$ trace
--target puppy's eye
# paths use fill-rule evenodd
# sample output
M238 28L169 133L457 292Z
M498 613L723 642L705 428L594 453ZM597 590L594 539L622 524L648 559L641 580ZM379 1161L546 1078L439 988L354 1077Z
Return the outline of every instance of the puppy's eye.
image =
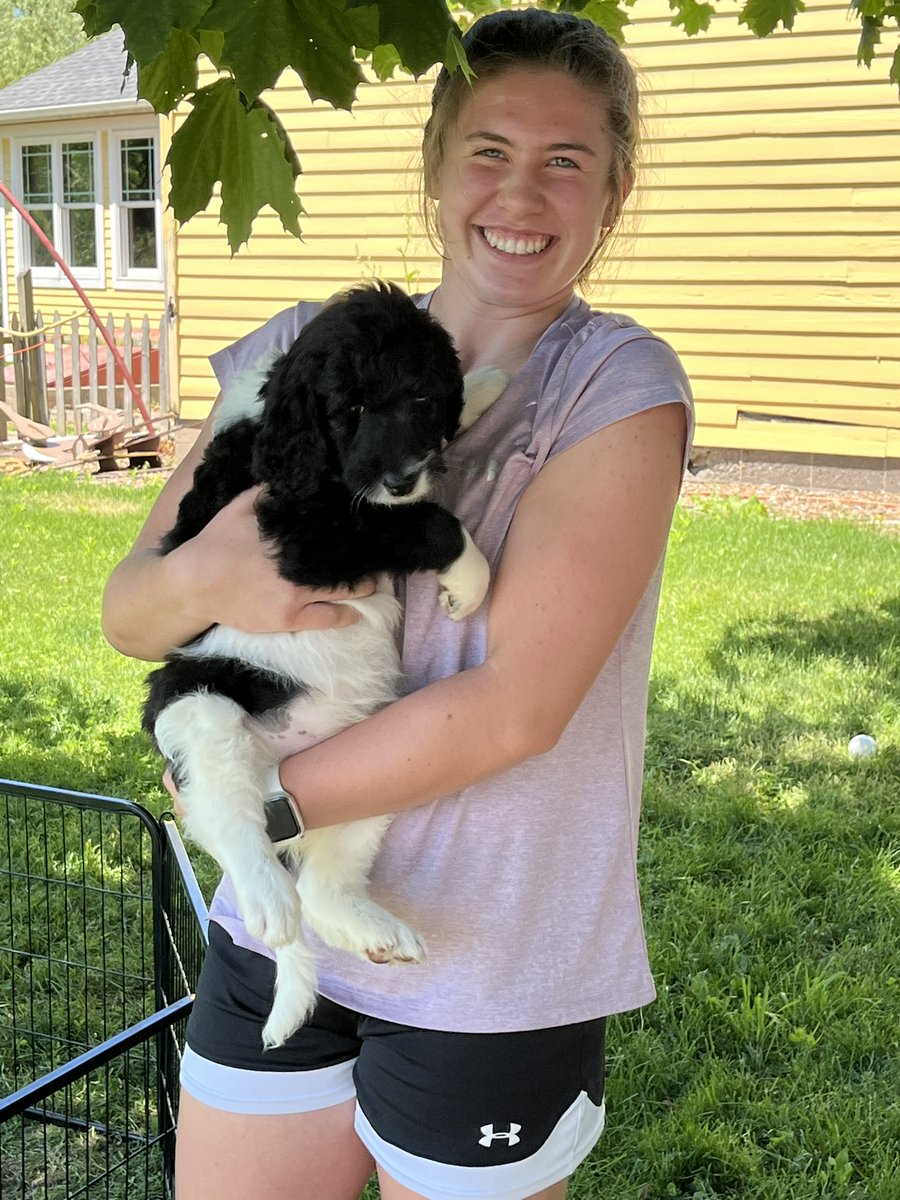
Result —
M364 408L363 404L356 405L350 406L349 410L350 414L358 417L363 414Z

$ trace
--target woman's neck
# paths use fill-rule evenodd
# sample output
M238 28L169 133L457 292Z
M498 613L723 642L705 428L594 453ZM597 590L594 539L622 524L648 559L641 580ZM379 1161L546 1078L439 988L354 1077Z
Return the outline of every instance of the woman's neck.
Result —
M499 367L514 376L527 362L537 342L549 326L565 311L572 298L572 293L534 311L522 311L492 306L464 306L454 303L452 295L445 287L438 286L432 297L429 310L447 330L453 338L464 372L490 366Z

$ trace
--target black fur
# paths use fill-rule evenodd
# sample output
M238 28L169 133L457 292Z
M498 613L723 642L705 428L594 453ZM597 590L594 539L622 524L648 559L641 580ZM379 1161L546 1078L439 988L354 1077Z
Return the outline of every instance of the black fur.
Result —
M441 448L458 430L463 401L463 378L452 342L442 327L398 289L384 284L353 289L339 302L323 310L272 367L261 390L261 418L244 418L215 435L179 508L176 523L160 545L164 554L197 534L231 499L254 484L266 485L256 508L260 529L270 544L280 575L294 583L325 588L357 583L376 574L446 569L463 551L464 535L457 519L434 503L424 501L386 505L369 502L365 490L385 481L402 495L409 464L428 460L430 472L442 470ZM151 733L159 713L178 696L203 688L225 692L255 716L281 705L288 698L284 681L221 659L188 659L175 656L150 676L143 726Z

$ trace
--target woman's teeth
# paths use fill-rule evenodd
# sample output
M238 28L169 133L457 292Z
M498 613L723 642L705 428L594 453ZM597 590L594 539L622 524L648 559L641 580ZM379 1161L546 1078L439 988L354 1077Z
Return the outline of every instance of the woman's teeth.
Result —
M541 252L549 245L551 237L513 238L503 237L488 229L482 229L483 235L490 246L509 254L522 255L531 255Z

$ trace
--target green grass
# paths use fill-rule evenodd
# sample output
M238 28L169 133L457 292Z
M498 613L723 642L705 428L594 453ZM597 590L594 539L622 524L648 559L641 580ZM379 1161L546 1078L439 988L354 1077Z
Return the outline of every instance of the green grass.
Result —
M661 995L655 1005L609 1023L608 1133L572 1185L572 1200L892 1200L900 1196L900 1110L898 922L900 915L900 577L897 541L878 529L821 521L798 523L771 519L758 504L716 501L676 515L664 589L651 688L641 875L651 956ZM156 491L53 476L0 479L0 607L0 775L130 797L157 811L165 806L157 760L137 728L144 665L123 660L103 643L97 614L103 581L135 533ZM878 738L879 754L865 763L848 759L846 741L861 730Z

